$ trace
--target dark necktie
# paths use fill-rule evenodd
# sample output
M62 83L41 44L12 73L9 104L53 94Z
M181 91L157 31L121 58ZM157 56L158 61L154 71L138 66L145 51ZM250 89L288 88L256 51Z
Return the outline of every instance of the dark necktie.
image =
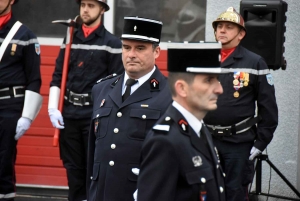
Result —
M130 96L131 92L131 86L137 83L139 81L132 79L127 79L126 83L126 87L127 86L124 94L123 95L122 100L124 101Z
M206 145L207 143L206 135L204 130L205 128L204 129L205 126L202 122L202 126L200 132L200 137Z

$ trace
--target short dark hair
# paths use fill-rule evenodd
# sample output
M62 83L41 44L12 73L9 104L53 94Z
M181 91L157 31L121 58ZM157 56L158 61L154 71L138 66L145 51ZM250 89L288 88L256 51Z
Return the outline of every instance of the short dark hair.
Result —
M153 50L157 49L155 48L159 46L159 44L157 43L152 43Z
M170 88L172 96L176 97L175 96L177 95L175 90L174 85L176 81L182 79L180 80L184 80L188 85L192 84L196 75L197 74L191 73L183 73L173 72L169 72L168 77L168 81Z

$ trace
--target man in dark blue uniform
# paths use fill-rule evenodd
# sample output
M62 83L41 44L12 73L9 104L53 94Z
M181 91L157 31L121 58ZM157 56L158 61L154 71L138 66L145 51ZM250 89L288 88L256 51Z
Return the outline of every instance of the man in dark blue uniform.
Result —
M28 129L38 113L42 103L42 96L39 94L41 85L40 62L40 47L36 36L24 25L15 19L11 10L11 6L17 3L17 0L2 0L0 6L0 37L1 41L0 54L0 137L0 200L12 201L16 195L15 188L16 179L15 174L15 165L17 150L16 148L18 140Z
M254 173L253 163L253 159L265 149L272 139L273 135L278 123L278 110L276 102L274 85L272 76L263 58L256 54L247 50L239 44L246 34L243 17L231 6L226 12L221 13L213 23L216 40L222 43L221 60L221 64L230 74L220 76L220 81L224 89L224 93L218 98L218 109L207 114L204 120L213 135L214 142L219 151L221 163L226 174L225 180L227 201L243 201L248 200L247 187L251 181Z
M147 132L151 129L155 122L160 118L171 103L171 96L166 78L159 70L155 63L160 54L160 48L158 45L160 41L162 22L150 19L135 17L125 17L122 37L122 58L125 69L125 73L120 76L105 80L94 86L92 91L93 103L93 116L89 138L88 165L88 183L89 193L88 200L93 201L128 201L133 200L133 193L136 188L137 176L132 173L132 168L139 168L140 151Z
M102 24L102 15L110 9L105 0L77 0L80 6L80 17L83 23L73 34L73 40L67 77L64 106L62 113L58 109L58 104L62 75L62 69L64 60L65 44L63 44L59 53L56 63L55 71L53 74L53 78L50 84L50 89L48 110L51 121L54 127L61 129L59 138L60 156L67 171L69 191L68 199L71 201L79 201L86 200L86 175L87 153L88 135L91 115L93 106L92 105L91 94L92 88L96 81L111 74L121 74L124 70L121 58L121 43L120 39L108 32Z
M174 102L168 108L166 112L160 119L148 134L142 148L140 173L138 177L138 201L225 201L224 182L224 176L219 162L217 150L213 144L212 136L204 125L202 120L208 111L216 110L218 96L224 92L218 78L218 74L222 72L219 59L221 47L221 43L199 43L197 44L179 44L169 45L168 50L168 68L169 74L168 79Z

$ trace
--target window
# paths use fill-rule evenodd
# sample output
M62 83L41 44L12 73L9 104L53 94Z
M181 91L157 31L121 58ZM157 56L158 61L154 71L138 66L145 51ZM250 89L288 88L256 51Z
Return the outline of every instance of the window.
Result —
M197 42L201 40L205 40L206 3L206 2L208 0L106 0L112 9L104 15L106 28L120 38L122 32L124 16L136 16L160 20L163 22L163 27L161 41L166 42L170 41L175 42L181 42L186 41L193 42ZM59 24L52 24L51 22L55 20L65 20L72 18L79 14L79 7L75 0L20 0L17 4L13 6L13 12L17 19L19 20L27 26L39 37L63 38L66 34L66 27Z
M75 18L75 16L79 14L79 7L75 0L20 0L17 4L13 5L13 13L16 18L28 27L39 37L56 37L61 38L65 36L67 28L63 25L50 23L55 20L66 20L70 18Z
M163 22L163 27L161 41L164 42L172 41L173 42L181 42L185 41L194 42L198 42L205 39L205 32L206 10L206 0L115 0L115 6L114 19L115 17L114 32L116 36L121 36L123 25L123 21L124 16L136 16L154 19L159 20Z

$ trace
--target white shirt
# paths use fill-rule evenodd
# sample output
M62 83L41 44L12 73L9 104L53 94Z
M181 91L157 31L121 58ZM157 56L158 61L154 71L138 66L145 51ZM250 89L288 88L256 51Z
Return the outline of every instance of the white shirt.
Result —
M200 131L202 127L203 120L199 121L195 116L183 107L178 103L175 101L173 101L172 105L182 114L192 128L198 136L199 138L200 136Z
M149 79L154 72L156 68L155 65L154 67L150 72L138 79L136 80L139 81L135 84L131 86L131 94L136 90L145 82ZM129 77L127 73L125 72L123 84L122 91L122 97L125 92L127 85L126 87L126 82Z

